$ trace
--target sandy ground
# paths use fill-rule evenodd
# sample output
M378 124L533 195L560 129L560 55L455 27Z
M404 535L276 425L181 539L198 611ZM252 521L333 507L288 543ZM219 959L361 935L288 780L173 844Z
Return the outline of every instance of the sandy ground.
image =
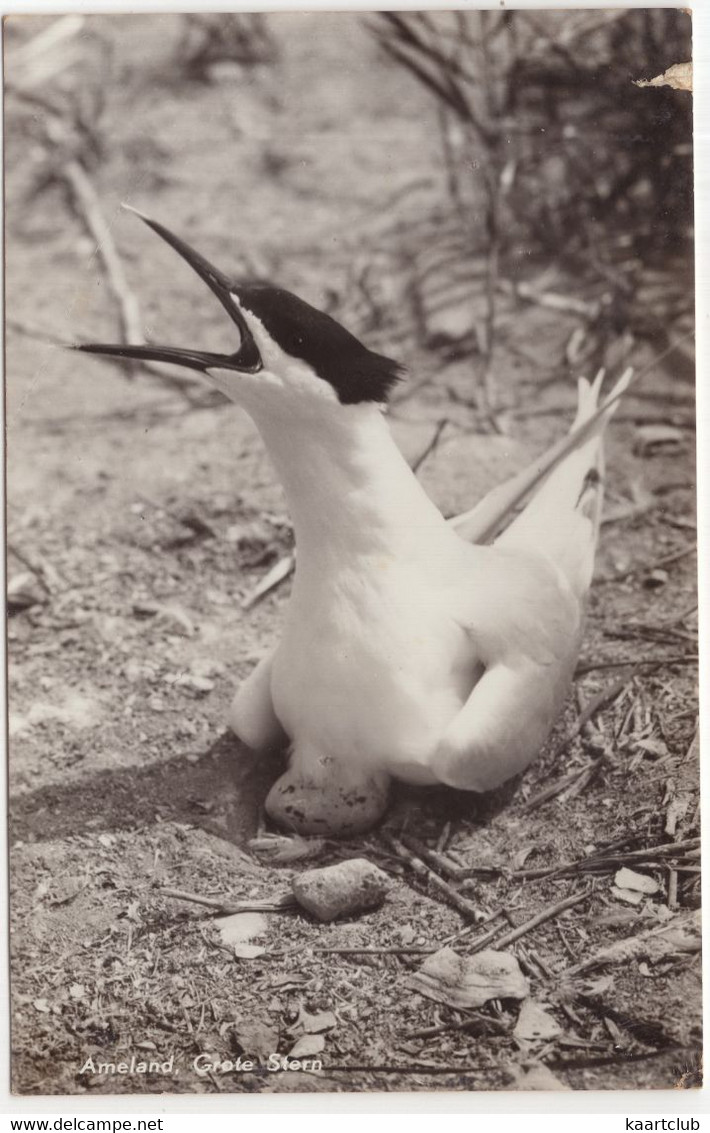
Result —
M557 1031L545 1040L515 1037L518 1003L493 1001L464 1029L429 1031L458 1018L450 1009L405 989L425 949L466 928L466 920L394 855L380 831L355 843L311 847L311 857L279 864L250 847L277 767L244 751L224 728L233 688L279 631L289 584L246 613L242 601L292 542L282 496L253 425L232 406L191 407L156 380L43 344L34 330L68 341L116 337L116 312L92 244L56 187L27 199L28 161L20 133L8 135L8 523L10 580L24 573L33 598L9 622L14 1089L24 1094L519 1088L530 1062L572 1089L655 1088L698 1084L700 956L682 949L570 976L568 970L606 946L690 915L699 902L694 839L698 826L694 609L695 595L692 387L671 360L650 373L611 429L608 472L610 520L603 531L582 662L587 667L545 753L506 797L489 804L449 792L398 792L386 828L414 830L431 849L445 833L447 851L470 874L465 893L482 911L519 925L571 894L587 896L512 946ZM380 59L360 23L351 17L290 15L278 19L279 71L221 73L211 84L177 84L171 63L179 35L177 16L91 19L91 35L113 43L115 78L109 94L107 150L93 178L151 337L219 350L229 329L188 269L118 205L123 198L159 217L225 268L248 257L318 306L339 283L379 205L408 180L440 168L432 108L417 89ZM473 413L446 392L470 387L470 362L452 363L439 380L392 406L393 429L411 460L424 449L442 415L451 423L420 475L445 513L464 507L562 431L573 409L573 383L546 381L575 320L530 306L510 311L496 376L507 402L520 407L505 436L482 435ZM160 895L160 884L229 901L276 898L301 868L363 855L392 873L392 893L383 909L325 927L302 915L271 913L243 930L264 949L251 959L224 944L210 911ZM321 1035L323 1070L196 1075L191 1063L201 1051L232 1059L255 1050L287 1054L321 1012L334 1014ZM170 1072L110 1077L81 1072L88 1058L118 1061L135 1056L174 1063ZM659 883L657 893L629 906L612 889L617 865L635 865ZM582 705L623 678L626 682L584 735L569 737ZM651 413L684 426L673 444L639 445L639 429ZM618 858L604 868L545 877L523 876L605 852ZM412 387L432 360L404 352ZM574 770L581 773L544 803L525 805ZM640 489L651 506L629 517L627 503ZM683 846L674 857L651 851L668 842ZM632 360L643 366L652 355L641 345Z

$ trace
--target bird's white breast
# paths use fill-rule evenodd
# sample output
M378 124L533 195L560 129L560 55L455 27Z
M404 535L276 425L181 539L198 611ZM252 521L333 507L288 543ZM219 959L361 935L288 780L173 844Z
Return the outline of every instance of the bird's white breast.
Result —
M476 676L476 660L468 637L450 614L446 586L434 586L419 567L374 554L330 573L326 572L294 594L285 632L274 662L272 692L275 710L297 753L300 747L382 770L413 783L435 781L427 765L445 729L468 696Z

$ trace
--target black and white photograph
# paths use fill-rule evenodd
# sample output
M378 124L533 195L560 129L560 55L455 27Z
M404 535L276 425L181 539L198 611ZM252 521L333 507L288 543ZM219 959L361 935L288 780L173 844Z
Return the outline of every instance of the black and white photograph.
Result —
M463 10L18 13L4 17L6 544L8 688L11 1090L15 1096L246 1095L698 1090L702 1083L692 21L687 8L500 8Z

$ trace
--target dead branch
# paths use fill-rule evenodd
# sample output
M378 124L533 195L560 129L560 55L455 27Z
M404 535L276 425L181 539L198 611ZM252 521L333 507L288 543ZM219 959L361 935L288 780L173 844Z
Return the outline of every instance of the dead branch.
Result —
M445 429L450 424L448 417L443 417L437 423L433 436L424 449L414 461L411 466L413 472L416 474L424 463L432 453L436 451L441 437Z
M527 880L535 880L557 876L561 877L578 873L605 872L632 862L641 862L652 861L657 857L682 856L685 852L699 848L700 839L690 839L685 841L664 844L637 850L628 850L613 854L599 854L555 866L515 871L511 875L514 879Z
M614 701L636 676L635 672L605 689L601 690L585 707L566 736L553 750L551 760L556 761L569 745L582 731L599 710ZM573 785L578 779L599 764L600 760L596 759L569 773L550 786L535 795L520 807L521 813L528 813L559 794L568 787Z
M462 1062L449 1066L432 1063L423 1062L398 1065L393 1063L389 1064L379 1064L357 1063L338 1065L328 1064L327 1070L328 1074L335 1073L351 1074L357 1072L363 1072L398 1075L408 1075L412 1074L425 1076L448 1075L460 1077L462 1073L473 1074L481 1074L485 1068L481 1065Z
M393 946L377 947L368 946L364 947L342 947L318 946L313 950L321 954L352 955L366 954L371 955L414 955L431 954L439 950L440 946L402 947Z
M616 942L599 950L592 955L564 970L560 975L568 978L597 967L629 962L643 956L653 959L662 959L681 954L690 954L700 951L701 944L700 921L700 910L695 910L687 915L680 915L661 925Z
M158 895L168 898L198 904L211 909L215 912L224 915L229 915L250 912L284 912L293 910L297 905L295 898L290 894L285 894L275 902L263 901L235 902L224 899L217 899L191 893L169 887L157 886L153 889Z
M85 24L85 16L73 14L61 17L14 51L12 66L14 81L20 91L24 88L46 83L76 62L76 45L69 42L75 39Z
M439 852L431 849L414 836L408 833L402 833L400 837L402 842L415 854L429 864L440 873L453 880L460 880L468 875L465 868L457 866Z
M439 876L435 871L413 853L397 838L393 834L386 833L382 835L387 843L393 850L396 856L405 862L415 874L428 884L450 904L468 919L479 923L487 918L483 913Z
M465 1030L474 1027L501 1035L508 1033L508 1027L493 1016L486 1016L473 1011L464 1018L435 1026L426 1027L407 1032L401 1037L406 1041L431 1038L447 1032Z
M697 655L687 654L638 661L629 659L617 661L605 661L585 663L578 665L575 671L575 677L579 677L594 671L605 669L629 667L646 668L658 668L678 664L697 664L699 659Z
M66 584L51 564L39 556L19 549L14 542L10 541L7 544L7 552L11 554L31 572L48 595L54 592L65 589Z
M495 946L496 950L502 950L529 933L540 925L560 915L567 910L587 899L591 893L591 889L586 889L582 892L572 895L548 907L522 925L506 934L497 941ZM474 942L473 951L478 951L483 945L479 942Z
M122 338L127 344L140 345L144 343L139 305L130 288L108 224L103 214L98 196L92 182L78 161L71 160L62 165L62 175L70 186L78 213L96 244L98 254L103 264L109 285L119 307Z
M547 788L535 795L520 807L521 813L528 813L561 794L566 790L576 785L581 778L587 775L593 770L597 770L601 760L597 758L587 762L581 767L563 776Z
M13 93L24 102L41 106L44 111L42 119L44 143L54 150L50 180L59 180L67 189L75 213L95 243L97 254L103 266L110 289L118 305L122 341L132 345L142 345L144 341L139 304L129 285L109 226L104 215L99 197L85 166L98 145L95 127L84 122L77 110L75 122L71 122L40 96L20 88L13 88ZM175 373L167 373L158 365L145 360L140 367L158 377L162 383L176 390L192 405L196 401L191 391L200 387L195 379ZM111 363L126 368L126 363L112 359ZM36 336L47 341L47 336L40 331Z
M677 551L662 557L650 563L637 564L621 572L607 576L601 576L594 581L597 583L608 583L621 581L627 578L640 573L647 574L676 562L692 554L697 552L697 542L693 541Z
M647 1061L662 1056L673 1050L682 1051L680 1044L673 1043L672 1045L648 1052L631 1053L625 1050L607 1056L572 1059L555 1058L545 1063L551 1070L578 1070L599 1067L609 1065L627 1064L633 1062Z
M555 292L538 290L533 285L522 282L517 283L504 279L499 279L496 285L498 289L502 294L515 298L519 298L536 305L562 313L583 317L590 320L597 318L599 313L599 305L571 296L559 294Z
M296 562L295 552L281 558L266 574L242 602L242 609L249 611L265 597L280 586L291 574L295 570Z

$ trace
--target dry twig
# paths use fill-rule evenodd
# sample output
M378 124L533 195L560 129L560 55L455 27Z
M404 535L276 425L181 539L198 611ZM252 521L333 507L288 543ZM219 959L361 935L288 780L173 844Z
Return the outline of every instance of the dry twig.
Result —
M139 304L130 288L109 226L104 216L98 195L88 175L77 160L71 159L62 166L61 173L71 188L77 211L96 244L97 252L103 264L109 285L119 307L122 341L134 345L140 345L144 342Z
M562 913L587 899L591 893L591 889L586 889L580 893L574 894L544 909L522 925L512 930L499 939L495 945L496 950L502 950L542 924L557 917ZM478 951L486 945L479 941L473 943L473 952Z
M681 842L668 843L636 850L627 850L612 854L596 854L589 857L551 867L514 871L511 875L514 879L529 880L557 876L561 877L578 873L591 872L605 872L631 862L641 862L652 861L656 858L680 855L699 847L699 839L691 839Z
M389 834L383 834L385 839L396 855L408 865L418 877L422 879L451 905L468 919L479 923L486 919L485 915L476 907L439 876L434 870L414 854L393 835Z
M295 552L283 557L263 576L254 588L242 602L242 609L249 611L270 593L278 588L295 570L296 562Z
M575 678L579 677L591 672L604 669L632 667L641 668L659 668L667 665L697 663L698 659L697 655L685 654L645 660L630 660L632 659L614 661L585 662L578 665L575 671Z
M463 867L457 866L443 854L431 849L413 835L403 832L400 836L402 842L415 854L429 864L434 869L446 877L457 881L469 876L469 872Z
M571 730L553 751L551 758L554 762L581 732L598 711L614 701L635 677L635 672L598 693L581 712ZM588 762L583 766L569 773L535 795L520 807L521 813L528 813L558 795L567 788L572 786L582 777L599 766L600 758Z
M493 1016L486 1016L476 1012L472 1012L462 1019L452 1021L435 1026L420 1028L406 1033L401 1037L406 1041L431 1038L447 1032L465 1030L474 1027L500 1035L508 1033L508 1027Z
M224 915L229 915L250 912L284 912L293 910L297 905L295 898L290 894L285 894L276 901L261 901L235 902L224 899L211 898L168 887L156 886L154 891L159 895L168 898L198 904L211 909L215 912Z
M411 465L412 471L416 474L427 459L437 449L439 442L444 430L449 423L449 418L443 417L437 423L433 436L424 449L417 457Z

